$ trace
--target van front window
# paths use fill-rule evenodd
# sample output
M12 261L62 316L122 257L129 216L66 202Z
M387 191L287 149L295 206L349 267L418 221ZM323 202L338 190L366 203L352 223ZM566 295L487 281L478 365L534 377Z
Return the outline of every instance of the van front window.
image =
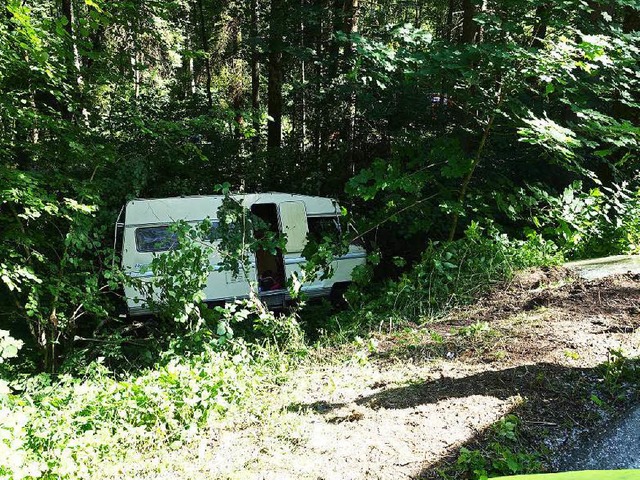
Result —
M327 236L333 239L339 238L341 231L340 223L336 216L327 216L325 217L308 217L309 237L314 242L319 243Z

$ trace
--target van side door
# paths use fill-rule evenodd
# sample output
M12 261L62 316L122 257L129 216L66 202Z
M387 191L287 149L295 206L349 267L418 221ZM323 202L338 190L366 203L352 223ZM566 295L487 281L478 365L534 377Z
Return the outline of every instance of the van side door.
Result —
M280 231L287 235L286 251L286 255L293 254L300 254L306 245L307 241L308 228L305 204L300 201L287 201L278 204L280 227Z

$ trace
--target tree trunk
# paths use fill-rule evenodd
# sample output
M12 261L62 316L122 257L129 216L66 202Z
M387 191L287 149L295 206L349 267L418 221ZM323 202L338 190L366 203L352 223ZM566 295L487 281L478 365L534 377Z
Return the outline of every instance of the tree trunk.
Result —
M354 162L355 141L356 121L356 112L357 96L355 84L350 93L348 101L347 136L348 144L348 166L350 175L355 174L356 168ZM347 35L351 35L358 32L358 20L359 0L345 0L344 30ZM347 47L346 46L344 63L346 69L350 68L351 61L355 56L356 51L354 43L350 41Z
M326 59L328 50L331 28L326 26L328 23L326 15L322 15L317 18L317 23L314 24L313 39L314 49L316 53L315 58L313 75L314 79L313 84L314 88L312 109L313 115L312 126L313 124L313 148L317 163L317 171L322 173L325 169L322 156L324 145L324 125L323 121L324 113L323 106L324 98L323 88L325 84L326 72ZM317 10L330 11L330 0L314 0L313 4Z
M640 121L640 110L631 106L625 104L618 100L613 105L613 114L616 119L621 120L627 120L636 126ZM622 27L624 34L630 34L640 30L640 16L638 10L628 6L624 8Z
M339 44L335 37L337 33L344 28L344 14L345 2L350 0L333 0L332 5L332 28L333 38L330 39L328 77L331 79L335 78L339 70L340 60L340 55Z
M211 74L210 57L208 45L208 38L206 30L203 4L203 0L197 0L197 3L199 15L200 37L202 49L205 53L204 63L206 76L206 86L207 104L210 110L213 104L212 100L211 85Z
M285 5L284 0L271 0L271 7L269 37L268 93L268 114L270 118L268 124L267 148L280 148L282 140L282 85L283 81L282 60L283 40L284 18L284 11Z
M62 0L61 7L62 13L67 21L64 27L69 39L71 48L71 61L69 67L69 85L75 84L73 95L75 101L80 104L82 88L84 82L81 73L81 65L82 63L77 44L75 32L75 16L73 0ZM65 109L62 115L69 119L73 118L73 113ZM86 112L83 108L82 111L86 121Z
M475 0L463 0L463 20L462 33L460 41L464 44L471 44L475 43L478 26L474 19L476 11Z
M306 110L306 63L303 56L300 66L300 78L299 101L299 147L301 152L305 152L306 148L306 139L307 135L306 128L307 117ZM300 43L302 51L304 51L307 44L304 14L305 0L300 0L300 18L299 22L300 34Z
M478 24L475 21L473 22L477 24L476 25L476 32L475 43L479 44L484 42L484 32L485 30L483 26ZM481 7L481 12L486 12L488 8L488 0L482 0Z
M449 0L448 3L446 22L446 31L444 36L447 42L451 42L453 37L452 35L453 31L453 15L455 7L455 0Z
M252 123L254 131L254 137L252 138L251 147L254 153L258 151L260 140L260 100L259 96L260 84L259 56L257 44L258 42L258 7L257 0L251 0L250 28L251 46L251 62L250 66L251 72L251 93L252 115Z
M543 43L547 33L547 28L549 17L549 4L541 4L536 7L536 13L537 23L534 29L534 37L532 42L532 46L539 49L543 47Z
M140 94L140 73L138 63L137 42L134 42L134 51L130 56L130 62L133 74L134 98L137 100Z
M500 77L496 83L497 87L497 99L496 104L488 119L483 131L483 133L469 169L463 180L458 196L458 208L463 209L469 185L477 168L481 161L487 141L491 133L496 117L504 99L502 87L502 80ZM453 216L448 238L449 241L453 241L456 235L459 221L459 212L455 211Z
M237 138L240 139L242 136L242 129L244 122L243 112L244 96L243 82L240 77L242 74L238 66L239 62L240 38L240 18L232 19L229 28L230 42L231 46L230 53L231 58L230 62L232 66L231 69L234 72L238 72L234 77L234 81L230 82L230 96L231 104L234 110L235 132Z
M623 32L628 33L637 32L640 28L640 17L639 10L629 6L626 6L625 9L623 23Z

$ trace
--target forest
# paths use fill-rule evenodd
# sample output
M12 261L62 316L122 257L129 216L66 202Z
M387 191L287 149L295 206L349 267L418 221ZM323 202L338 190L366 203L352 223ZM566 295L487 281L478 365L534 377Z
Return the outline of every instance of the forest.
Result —
M184 445L257 393L309 359L316 345L354 345L374 350L373 331L427 325L523 269L609 255L640 253L640 2L634 0L249 0L0 0L0 476L8 478L91 478L100 463L155 445ZM178 230L182 247L159 257L157 266L168 276L156 317L139 321L124 316L123 283L115 224L124 205L131 199L273 191L336 198L342 207L344 237L318 239L307 251L309 273L316 274L353 240L361 241L369 253L339 307L304 301L288 313L273 312L253 300L209 308L201 304L202 255L189 230ZM223 242L240 262L232 229ZM456 478L483 478L464 472Z

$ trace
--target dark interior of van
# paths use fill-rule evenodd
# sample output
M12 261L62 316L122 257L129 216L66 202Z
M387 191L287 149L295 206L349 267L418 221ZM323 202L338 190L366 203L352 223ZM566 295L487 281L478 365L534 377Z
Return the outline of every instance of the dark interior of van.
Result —
M259 290L260 293L281 290L286 287L286 279L283 255L281 250L277 249L275 254L263 249L256 251L256 266ZM254 234L257 239L262 239L267 232L280 233L277 208L276 204L272 203L267 203L263 204L254 204L251 209L252 214L261 219L266 225L261 228L254 228Z

